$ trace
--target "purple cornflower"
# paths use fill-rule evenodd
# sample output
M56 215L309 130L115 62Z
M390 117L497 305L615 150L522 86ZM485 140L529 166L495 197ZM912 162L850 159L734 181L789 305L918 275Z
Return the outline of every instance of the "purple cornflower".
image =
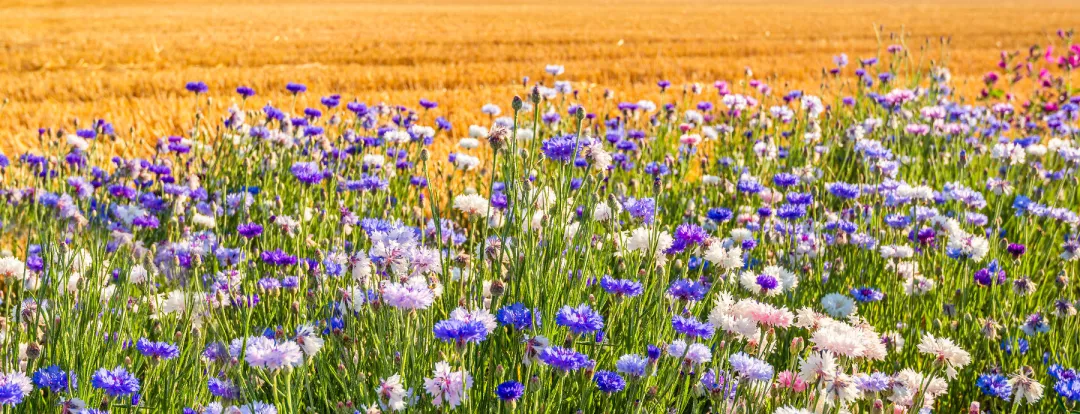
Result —
M680 279L672 282L667 291L667 295L676 299L694 302L703 300L708 291L708 287L698 281L694 281L687 279Z
M286 90L294 95L307 91L307 87L305 85L297 83L289 82L286 86Z
M196 95L208 92L209 90L207 84L201 81L192 81L194 82L189 82L184 86L187 90L196 94Z
M140 390L140 384L138 378L131 374L123 366L118 366L112 370L101 368L95 372L92 378L92 386L102 390L111 397L120 397L134 394Z
M290 173L303 183L310 184L316 184L322 181L324 177L323 171L319 169L319 165L314 162L296 162L290 168Z
M505 402L513 402L519 399L523 396L525 389L524 385L522 383L515 381L507 381L497 385L495 392L496 396L501 400Z
M643 287L641 283L630 279L616 279L606 275L601 278L599 283L602 289L606 291L607 293L615 295L620 298L626 297L626 298L638 296L643 293Z
M990 286L994 284L1004 284L1007 280L1007 273L1001 268L996 259L990 262L988 266L975 272L974 276L974 280L978 285L985 286Z
M179 356L179 350L175 345L165 342L156 342L150 341L145 338L140 338L135 345L136 348L143 356L151 358L155 360L167 360L175 358Z
M246 223L238 225L237 230L240 235L246 238L250 239L259 236L263 231L263 227L256 223Z
M593 377L594 382L599 390L605 393L615 393L621 391L625 388L626 384L625 380L620 375L615 372L606 370L596 371Z
M260 259L266 264L278 266L289 266L297 264L297 258L288 254L279 248L274 250L263 251L260 255Z
M685 335L691 338L698 338L707 339L714 335L715 327L710 323L700 322L692 317L685 317L676 315L671 318L671 323L676 333Z
M668 254L674 254L684 251L686 248L702 244L709 236L707 232L701 227L690 223L683 223L676 228L673 238L673 243L671 247L664 252Z
M538 355L539 360L548 365L563 371L574 371L589 366L591 362L587 356L577 352L572 349L555 346L551 346L543 349Z
M244 99L250 98L250 97L255 95L256 93L254 89L250 87L246 86L238 86L235 91Z
M652 223L656 212L656 203L654 199L650 198L644 198L638 199L628 198L623 204L623 206L633 218L641 220L643 223L648 224Z
M1022 244L1014 243L1010 243L1007 247L1007 252L1015 258L1013 259L1018 258L1023 255L1026 251L1026 246Z
M572 333L579 335L591 333L599 330L603 328L604 324L602 316L598 313L590 308L587 304L581 304L575 308L565 304L558 312L556 316L556 324L561 326L568 327Z

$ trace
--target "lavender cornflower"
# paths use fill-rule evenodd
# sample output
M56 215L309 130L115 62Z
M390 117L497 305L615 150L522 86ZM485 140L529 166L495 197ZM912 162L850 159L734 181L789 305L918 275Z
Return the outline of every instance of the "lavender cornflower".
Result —
M131 374L123 366L118 366L112 370L101 368L95 372L92 378L92 386L102 390L111 397L120 397L134 394L140 390L140 384L138 378Z
M289 266L294 265L298 262L296 257L288 254L280 249L264 251L260 254L260 259L265 263L269 265L280 266Z
M890 388L892 384L892 377L880 372L875 372L871 374L858 374L854 376L854 383L859 390L865 393L876 393L884 391Z
M742 377L755 381L771 381L774 371L772 366L764 361L750 356L742 352L739 352L729 357L729 362L733 370L741 374Z
M642 377L645 375L646 369L649 363L649 359L640 355L634 354L627 354L619 358L616 362L616 370L628 376L632 379Z
M633 280L625 279L616 279L606 275L601 278L599 284L603 290L610 294L616 295L616 297L623 298L635 297L643 293L643 287L641 283Z
M290 168L290 173L300 181L306 184L316 184L322 181L324 177L324 172L319 169L319 165L314 162L295 162Z
M575 308L567 305L563 306L558 312L556 316L556 324L569 328L572 333L579 335L591 333L599 330L603 328L604 324L602 316L598 313L590 308L587 304L581 304Z

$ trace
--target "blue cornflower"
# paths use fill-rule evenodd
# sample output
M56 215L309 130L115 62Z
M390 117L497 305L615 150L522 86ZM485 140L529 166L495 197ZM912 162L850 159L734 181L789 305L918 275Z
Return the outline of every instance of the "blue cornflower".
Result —
M32 379L35 385L43 389L47 389L55 393L77 389L77 381L74 374L69 374L56 365L38 369L33 375Z
M788 173L779 173L773 176L773 183L778 186L783 188L795 185L799 183L799 179L796 175Z
M837 197L844 199L856 199L860 194L860 189L859 185L840 182L835 182L833 183L826 184L826 188L829 193Z
M676 333L685 335L692 338L699 338L708 339L714 334L715 328L711 323L700 322L692 317L685 317L676 315L672 317L671 323Z
M138 378L131 374L123 366L118 366L112 370L101 368L95 372L92 378L92 387L101 389L108 395L112 397L119 397L134 394L140 390L140 384Z
M144 356L155 359L167 360L175 358L179 356L179 350L175 345L165 342L156 342L150 341L145 338L140 338L135 345L136 349Z
M29 383L30 379L20 372L15 372L6 374L0 374L0 407L5 406L14 406L20 404L32 387Z
M538 355L539 361L563 371L572 371L584 368L590 365L591 362L587 356L577 352L572 349L555 346L551 346L543 349Z
M756 381L771 381L774 371L772 366L764 361L750 356L742 352L729 356L729 363L734 371L738 372L742 376L748 379Z
M786 198L789 204L800 205L808 206L813 203L813 195L809 193L790 192L786 194Z
M782 204L777 210L776 214L778 218L788 221L798 220L806 215L806 208L804 205L794 204Z
M979 376L975 385L986 395L1000 398L1008 402L1012 394L1012 387L1008 384L1008 379L1005 375L998 373L987 373Z
M497 311L496 316L497 321L504 325L510 326L514 329L519 330L531 329L533 326L533 312L521 303L516 303L502 307Z
M715 222L719 223L724 222L730 220L734 216L733 212L729 209L725 208L712 208L707 211L706 217Z
M513 402L519 399L523 396L525 389L524 385L522 383L515 381L507 381L497 385L495 392L497 397L501 400L507 402Z
M852 288L850 292L855 299L860 302L875 302L884 299L884 293L876 289L869 287L862 287L858 288Z
M643 293L643 287L641 283L630 279L616 279L606 275L601 278L599 283L602 289L604 289L607 293L615 295L618 297L634 297Z
M238 398L240 394L240 389L231 380L215 377L211 377L208 381L208 388L211 394L217 397L228 400L234 400Z
M441 340L447 342L455 342L457 345L462 346L469 342L478 343L484 340L488 334L485 325L480 321L464 321L456 319L442 320L434 325L433 331L436 337Z
M602 316L598 313L590 308L587 304L581 304L575 308L565 305L559 310L556 316L556 324L567 327L571 330L572 333L580 335L594 332L603 328L604 324Z
M615 393L621 391L625 388L626 384L625 380L620 375L615 372L606 370L596 371L593 377L594 382L599 390L605 393Z

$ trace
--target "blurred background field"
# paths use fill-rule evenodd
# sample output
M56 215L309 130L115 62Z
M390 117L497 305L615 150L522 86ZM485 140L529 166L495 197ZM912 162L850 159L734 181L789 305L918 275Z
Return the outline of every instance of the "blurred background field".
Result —
M147 153L159 137L182 134L191 124L194 97L183 89L186 81L201 80L210 84L212 102L209 116L215 117L235 100L234 87L247 84L258 91L254 104L284 101L286 82L306 83L310 91L297 105L317 106L319 96L340 92L346 100L411 104L424 97L439 102L439 114L450 118L459 136L477 118L481 104L493 102L508 110L510 96L521 91L522 78L544 79L544 64L563 64L568 78L581 91L611 89L619 96L638 98L655 89L656 80L669 79L677 87L693 80L710 86L714 80L743 81L748 66L779 93L793 87L815 89L835 53L846 52L854 62L900 40L889 35L903 33L915 65L946 59L958 86L977 92L982 75L995 67L998 52L1048 44L1056 29L1080 26L1080 1L852 2L825 0L770 2L545 0L539 1L399 1L376 3L285 1L131 1L0 1L0 98L7 100L0 112L0 148L9 155L38 145L38 127L71 127L73 120L104 118L114 123L122 141L116 152Z

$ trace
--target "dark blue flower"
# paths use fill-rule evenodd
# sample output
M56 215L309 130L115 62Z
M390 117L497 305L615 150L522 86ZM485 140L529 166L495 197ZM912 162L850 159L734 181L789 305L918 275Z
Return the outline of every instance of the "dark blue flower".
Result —
M112 397L118 397L132 395L140 390L140 382L135 376L131 374L121 365L112 370L101 368L95 372L92 378L92 387L101 389L108 395Z
M507 381L497 385L495 392L497 397L501 400L507 402L513 402L519 399L523 396L525 389L524 385L522 383L515 381Z

